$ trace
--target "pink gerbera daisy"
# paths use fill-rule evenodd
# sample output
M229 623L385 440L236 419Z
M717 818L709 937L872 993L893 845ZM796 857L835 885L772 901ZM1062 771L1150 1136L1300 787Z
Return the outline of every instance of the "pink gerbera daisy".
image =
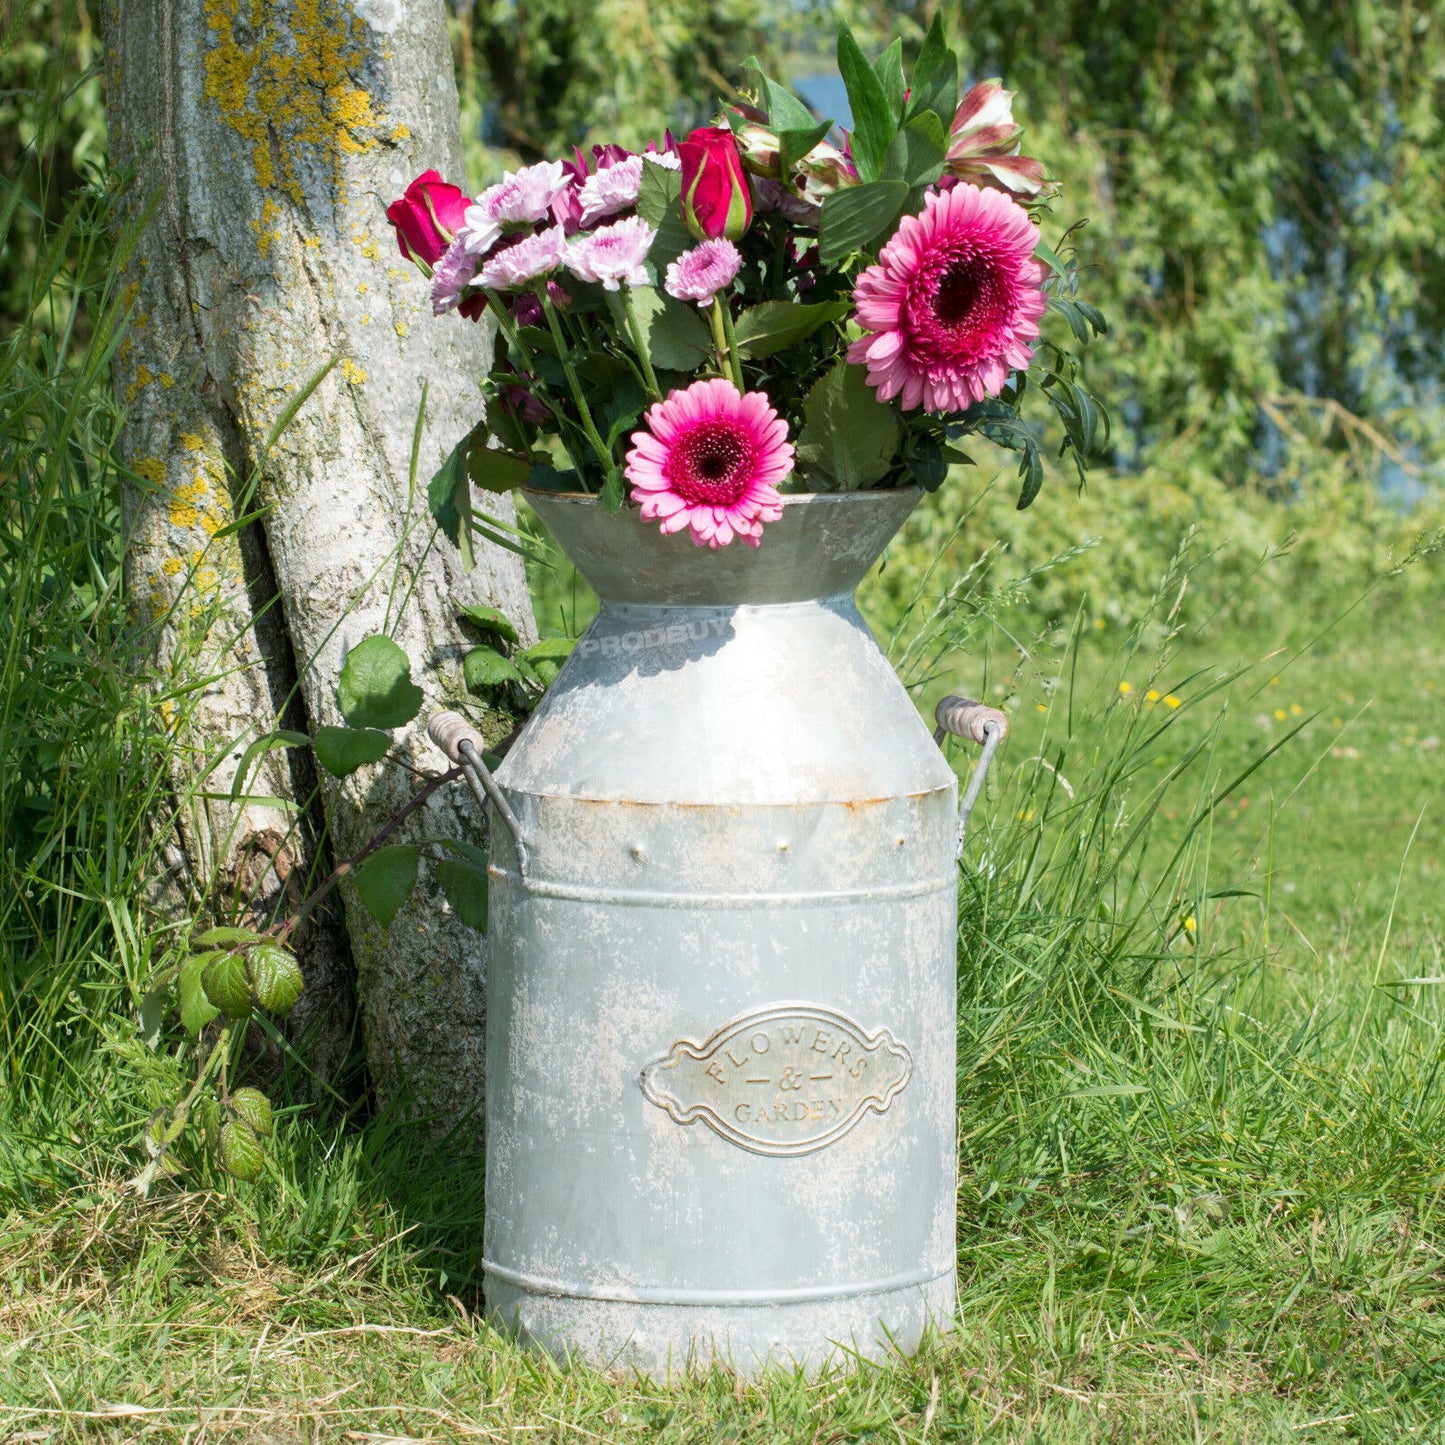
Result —
M701 380L653 405L647 415L647 429L633 432L625 471L645 521L659 520L664 534L690 527L695 545L720 548L738 537L750 546L759 546L763 524L780 519L783 505L776 487L792 469L794 448L787 440L787 426L760 392L739 393L728 379Z
M943 193L930 193L923 214L905 217L875 264L860 276L855 288L856 320L869 333L851 345L848 360L868 365L868 379L882 401L901 394L903 408L954 412L1001 391L1011 370L1027 368L1046 303L1042 286L1045 269L1031 258L1038 237L1026 211L1002 193L963 183Z

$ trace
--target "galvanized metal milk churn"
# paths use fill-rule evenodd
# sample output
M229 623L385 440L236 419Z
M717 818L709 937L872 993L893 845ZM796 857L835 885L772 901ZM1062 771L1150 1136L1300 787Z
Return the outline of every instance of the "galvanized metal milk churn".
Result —
M532 494L533 507L602 599L599 613L496 774L490 874L486 1299L493 1315L558 1354L665 1375L717 1357L748 1373L769 1362L820 1367L841 1346L866 1356L915 1346L928 1322L949 1320L955 1289L955 777L860 616L852 593L919 499L909 490L790 497L758 549L701 550L587 498Z

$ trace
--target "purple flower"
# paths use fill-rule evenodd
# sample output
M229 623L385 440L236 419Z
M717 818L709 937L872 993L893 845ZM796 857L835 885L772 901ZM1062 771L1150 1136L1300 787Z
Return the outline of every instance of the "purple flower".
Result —
M683 254L667 268L665 286L667 293L679 300L691 300L704 307L710 305L716 294L732 284L741 267L741 255L731 241L721 238L701 243Z
M434 315L441 315L457 307L462 297L462 292L475 276L479 259L472 254L466 243L465 234L460 232L436 264L431 281L430 294Z
M487 189L478 199L477 205L498 225L534 223L548 218L553 200L571 184L561 161L545 161L523 168L515 173L507 173L501 182Z
M622 283L632 286L646 285L649 279L644 262L656 233L642 218L630 217L581 236L574 237L567 248L566 265L573 274L584 280L600 283L607 290L616 291Z
M643 162L641 155L632 155L601 168L582 183L578 198L581 204L580 223L584 227L601 218L635 206L639 194Z
M478 277L479 284L490 289L508 290L517 289L558 269L563 263L566 252L565 239L561 227L553 226L493 253L482 267Z

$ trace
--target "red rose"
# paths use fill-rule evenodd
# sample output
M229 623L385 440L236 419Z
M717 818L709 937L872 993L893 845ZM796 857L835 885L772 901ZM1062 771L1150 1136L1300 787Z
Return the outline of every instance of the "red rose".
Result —
M752 200L749 184L735 140L730 130L716 127L703 127L693 131L677 148L681 163L681 197L683 218L688 231L698 240L725 238L736 242L746 231L752 220Z
M415 263L429 275L432 268L448 247L462 223L469 201L461 189L444 181L435 170L426 170L409 185L403 197L387 208L386 217L395 229L401 254Z

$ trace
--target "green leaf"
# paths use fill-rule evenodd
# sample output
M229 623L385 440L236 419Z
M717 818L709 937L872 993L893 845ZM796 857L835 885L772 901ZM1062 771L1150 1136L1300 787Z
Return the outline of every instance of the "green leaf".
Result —
M466 476L481 489L496 493L508 492L525 484L532 467L531 457L487 446L476 446L467 455Z
M157 1045L170 1005L171 992L169 982L150 990L143 996L139 1009L139 1028L141 1036L147 1047L154 1049Z
M897 128L897 120L883 85L858 46L850 28L844 23L839 30L837 46L837 65L848 94L854 125L851 135L851 147L853 159L864 182L876 181L880 177L883 160Z
M849 300L807 304L783 301L770 301L748 308L737 319L735 333L740 354L751 359L769 356L803 339L825 324L847 315L852 306Z
M486 874L465 861L454 859L444 859L436 865L436 876L445 895L459 919L468 926L482 932L486 932L488 917L488 886Z
M274 750L308 745L310 741L305 734L286 730L274 730L254 740L244 752L232 781L230 795L232 799L240 799L252 765L257 758Z
M333 726L322 726L316 730L314 745L316 756L322 767L332 776L340 778L348 776L363 766L378 761L390 748L392 740L388 732L372 729L357 729Z
M239 1119L230 1119L222 1126L220 1134L219 1155L221 1166L231 1177L241 1182L249 1182L259 1176L264 1165L264 1153L261 1143L249 1125Z
M487 397L485 412L488 430L493 435L498 438L508 451L519 453L529 450L530 439L527 433L527 426L505 402L499 394ZM512 376L506 384L518 384L518 378Z
M512 661L493 648L482 646L468 651L463 660L464 680L468 690L475 692L485 688L521 680L522 674Z
M607 512L615 515L620 511L625 499L624 479L621 470L614 467L608 475L600 494L601 503Z
M234 1114L249 1127L258 1138L270 1137L273 1132L273 1117L271 1104L264 1094L252 1087L244 1087L234 1091L230 1097L230 1107Z
M285 1017L291 1012L304 990L304 978L296 956L276 943L268 942L256 946L247 953L248 976L252 994L258 1006L279 1017Z
M336 693L339 707L347 723L354 727L389 729L403 726L416 716L424 699L421 689L411 681L409 661L405 652L394 640L382 634L365 638L349 651L339 677Z
M944 34L941 9L935 14L914 66L912 90L905 115L910 118L929 110L939 117L947 131L951 123L959 101L958 64L956 54L948 47Z
M503 611L495 607L482 604L475 604L459 608L459 616L484 632L496 636L509 643L516 643L519 639L519 634L515 626Z
M533 465L526 484L531 489L564 493L576 493L585 490L580 474L574 469L559 470L544 462L538 462Z
M487 427L484 420L471 430L456 444L428 484L428 506L439 528L462 551L464 567L469 571L471 567L470 526L471 504L467 472L467 455L473 446L484 446L487 438Z
M521 654L521 660L537 672L540 681L548 685L575 648L576 638L545 638Z
M244 958L237 953L224 953L205 964L201 974L201 981L206 997L219 1011L234 1019L244 1018L250 1013L253 1001Z
M1036 243L1033 254L1037 258L1043 261L1056 276L1063 277L1066 272L1065 264L1052 248L1040 238Z
M887 180L843 189L826 196L822 205L819 230L819 256L825 266L836 266L854 252L862 251L895 221L909 196L910 187L902 180Z
M180 1015L183 1027L191 1034L198 1035L204 1027L218 1016L220 1011L206 995L202 981L202 974L205 967L219 955L215 953L192 955L182 963L178 978L178 998Z
M1024 481L1016 506L1017 510L1025 510L1037 496L1042 486L1044 476L1041 457L1037 443L1025 444L1019 467L1019 474Z
M911 188L933 184L942 174L948 143L945 131L937 116L928 111L910 120L898 131L884 159L883 172L887 179L901 180Z
M650 286L632 288L633 304L654 366L664 370L692 371L706 362L711 354L712 339L708 326L702 321L698 307L681 302Z
M668 265L693 244L682 219L680 203L681 176L679 171L644 160L637 206L638 214L657 232L648 253L647 262L654 275L661 277Z
M191 943L209 949L228 949L237 945L263 941L267 936L253 929L236 926L219 926L192 937Z
M766 75L755 56L745 61L745 68L753 69L759 78L761 107L767 115L770 128L776 133L804 131L815 124L815 117L809 108L791 91ZM833 124L830 119L824 126L824 131Z
M895 121L902 121L904 109L904 95L908 88L904 75L902 59L902 40L900 36L892 42L872 67L879 81Z
M805 423L797 443L797 458L809 484L820 490L854 491L880 480L893 465L900 425L891 407L879 403L866 381L865 368L840 360L810 391L804 403Z
M388 927L411 893L417 878L419 848L414 845L391 845L380 849L361 863L353 875L355 887L364 906L383 927Z
M784 176L788 175L796 164L812 150L826 135L832 125L832 120L827 120L805 127L778 131L779 147L779 165Z

